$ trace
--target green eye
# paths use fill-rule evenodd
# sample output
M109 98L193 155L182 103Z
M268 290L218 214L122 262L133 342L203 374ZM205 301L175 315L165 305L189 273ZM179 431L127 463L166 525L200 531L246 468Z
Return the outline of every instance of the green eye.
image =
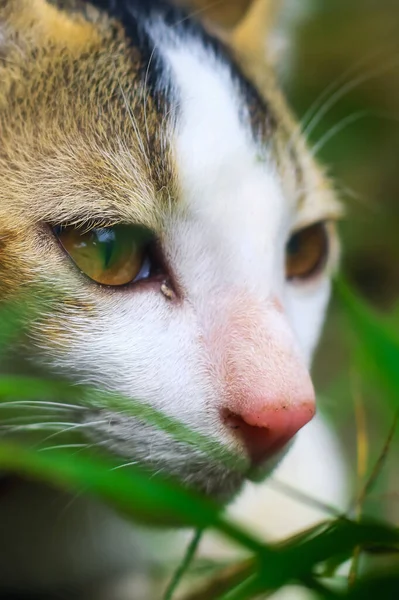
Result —
M79 269L97 283L112 286L121 286L140 279L144 279L150 277L151 263L148 253L148 248L153 239L153 234L146 229L139 226L118 225L110 228L95 228L88 231L74 226L58 226L53 229L54 233L65 250Z

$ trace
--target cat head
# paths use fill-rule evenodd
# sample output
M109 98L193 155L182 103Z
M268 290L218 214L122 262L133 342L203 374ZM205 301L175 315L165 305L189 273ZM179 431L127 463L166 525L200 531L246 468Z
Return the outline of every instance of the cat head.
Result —
M211 20L209 30L171 5L160 1L112 0L75 1L11 0L0 3L0 135L0 298L7 299L32 289L43 310L30 331L32 359L80 383L88 383L144 402L243 457L249 472L254 465L267 474L285 445L315 413L315 398L308 370L321 327L330 289L330 276L338 258L334 222L340 210L328 181L315 163L276 85L268 55L269 2L256 1L234 27ZM244 477L213 461L199 450L184 446L159 430L109 408L89 409L68 416L84 427L85 434L117 454L175 476L213 495L225 497L237 490Z

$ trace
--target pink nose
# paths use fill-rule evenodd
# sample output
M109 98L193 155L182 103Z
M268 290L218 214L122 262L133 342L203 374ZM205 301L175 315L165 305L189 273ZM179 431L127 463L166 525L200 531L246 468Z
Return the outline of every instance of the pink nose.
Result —
M248 412L244 412L240 415L234 413L227 409L222 410L222 418L227 427L235 431L236 435L240 438L246 449L253 465L258 465L270 458L284 447L300 429L310 421L315 413L315 405L314 400L304 402L297 406L286 406L282 403L278 406L265 407L261 414Z

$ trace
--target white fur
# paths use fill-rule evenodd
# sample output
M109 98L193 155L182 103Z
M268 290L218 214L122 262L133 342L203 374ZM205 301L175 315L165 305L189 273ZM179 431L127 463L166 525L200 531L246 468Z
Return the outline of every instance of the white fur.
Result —
M162 239L168 261L183 291L183 298L178 302L169 302L157 289L101 292L91 298L97 309L95 316L60 315L60 321L68 340L68 348L62 343L47 353L46 360L54 367L64 369L79 381L89 383L139 399L176 418L205 435L216 438L224 445L242 452L241 443L222 425L218 410L223 400L223 383L219 380L212 348L223 353L223 343L206 346L203 339L228 316L238 297L248 313L238 315L254 322L247 328L248 336L259 330L262 340L273 337L271 344L247 343L260 372L270 364L259 348L267 349L270 354L286 346L308 366L320 331L329 294L328 276L324 274L311 284L298 287L286 282L284 271L284 253L292 222L301 221L293 198L286 197L271 153L254 139L237 89L225 64L192 39L179 40L158 24L152 31L161 52L171 70L180 99L179 118L173 136L173 147L181 196L178 200L178 209L165 214ZM98 424L87 428L91 437L104 443L129 461L148 463L216 495L228 495L239 487L241 476L232 476L197 450L184 449L165 434L127 417L100 411L87 417L87 421L99 420ZM267 328L273 315L272 304L276 299L282 304L285 322L284 327ZM289 342L282 342L283 331L289 330ZM244 372L239 375L244 380L250 373ZM90 295L91 284L87 284L86 294ZM232 341L239 347L240 338Z
M286 197L272 154L265 147L261 153L242 107L240 92L223 62L193 39L180 40L158 24L156 30L158 48L169 67L179 100L179 115L174 133L174 151L181 196L174 211L164 216L163 233L164 252L182 290L182 302L170 302L156 290L104 293L94 299L99 304L96 319L82 317L78 322L66 314L63 325L68 335L68 352L62 344L59 352L51 355L52 364L66 369L77 378L149 403L193 428L241 452L240 442L221 424L218 410L224 403L218 361L223 363L229 336L212 343L206 342L221 325L229 330L229 310L244 323L230 341L233 346L242 347L241 330L250 339L243 351L241 380L247 377L247 387L251 386L251 371L246 370L253 352L254 381L272 369L274 354L287 359L287 370L275 373L275 381L282 380L298 361L308 364L320 330L329 292L328 278L324 274L310 285L298 286L285 282L284 253L292 222L300 220L293 198ZM196 481L206 490L218 490L225 475L197 451L189 450L183 457L180 445L169 441L166 435L121 417L91 428L94 437L110 439L109 446L128 459L144 461L178 475L185 481ZM269 328L271 322L280 320L271 304L277 298L286 313L284 327ZM240 369L239 349L233 354ZM198 466L203 461L204 469L190 468L190 464ZM240 308L234 307L241 298Z

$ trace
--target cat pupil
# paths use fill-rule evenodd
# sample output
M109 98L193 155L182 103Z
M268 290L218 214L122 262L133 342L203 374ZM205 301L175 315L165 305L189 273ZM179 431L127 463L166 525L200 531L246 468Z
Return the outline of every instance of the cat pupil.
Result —
M287 252L289 255L293 255L297 254L300 250L300 234L297 233L292 236L289 241L287 245Z
M91 232L94 239L94 244L100 243L104 256L104 267L107 268L110 266L111 260L113 256L115 247L115 233L113 229L107 228L102 229L96 229Z

